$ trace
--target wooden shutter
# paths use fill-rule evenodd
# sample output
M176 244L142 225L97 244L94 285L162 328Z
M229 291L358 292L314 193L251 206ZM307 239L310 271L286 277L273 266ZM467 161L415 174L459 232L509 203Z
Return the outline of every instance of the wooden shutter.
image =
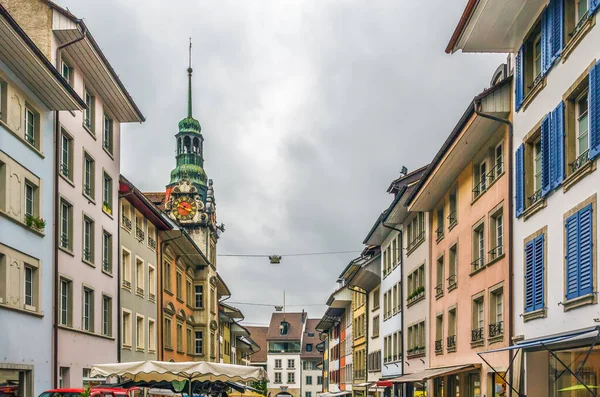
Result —
M589 7L589 14L591 15L597 11L600 6L600 0L590 0Z
M519 50L516 56L515 63L516 76L515 83L515 111L519 111L521 107L523 101L524 91L524 69L523 65L524 61L524 45L522 45Z
M522 143L517 149L515 155L516 159L515 164L515 202L516 216L520 217L524 209L524 146Z
M544 236L543 234L533 239L534 247L534 274L533 297L533 310L539 310L544 308L544 290L545 286L544 279L544 265L545 261L544 252Z
M551 130L551 116L546 115L543 120L541 126L541 142L542 156L541 160L542 174L542 196L546 196L552 188L552 171L554 164L554 158L552 149L551 138L552 135Z
M591 160L600 154L600 61L590 70L589 77L589 116L590 124L589 131L590 147L589 156Z
M563 30L564 32L563 23L564 20L563 15L564 13L563 0L551 0L548 8L551 9L551 16L552 20L551 25L552 32L551 33L551 56L549 68L553 65L552 64L560 54L562 52L563 44Z
M590 204L580 211L578 212L579 220L578 236L579 240L579 296L589 294L593 292L593 243L592 239L593 227L593 222L592 205Z
M534 286L535 280L534 261L535 257L534 242L533 240L526 244L525 249L525 312L529 312L534 310Z
M565 139L564 122L564 104L562 101L552 112L552 138L551 136L554 165L552 169L552 181L551 179L552 189L554 189L561 185L564 179L565 169L565 147L564 143Z
M578 249L579 241L578 212L568 218L565 223L566 253L565 257L566 263L566 298L567 300L578 297L579 263L579 258Z
M552 3L543 10L541 20L541 48L542 52L541 57L542 75L546 75L551 66L552 50L552 24L553 20L552 15Z

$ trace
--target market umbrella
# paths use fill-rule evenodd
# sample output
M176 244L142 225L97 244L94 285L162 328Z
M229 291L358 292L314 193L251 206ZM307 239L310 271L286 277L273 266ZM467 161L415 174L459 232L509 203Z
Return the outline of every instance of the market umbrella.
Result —
M229 364L211 363L202 361L196 362L174 362L152 361L141 361L137 362L104 364L94 365L91 370L90 377L100 376L105 377L117 376L129 378L133 381L165 381L172 382L174 386L188 380L189 396L192 396L192 381L224 382L228 381L239 382L269 380L264 368Z
M583 390L587 390L588 387L590 389L596 389L600 388L600 386L590 385L577 384L572 386L557 390L560 392L574 391Z

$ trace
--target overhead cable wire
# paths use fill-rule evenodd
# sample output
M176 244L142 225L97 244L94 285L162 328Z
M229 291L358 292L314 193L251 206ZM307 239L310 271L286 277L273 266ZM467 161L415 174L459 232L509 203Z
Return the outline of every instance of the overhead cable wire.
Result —
M354 251L341 251L319 252L297 253L283 254L279 255L283 257L300 256L308 256L331 255L340 254L355 253L359 253L363 251L352 250ZM273 255L269 254L219 254L216 256L227 257L256 257L267 258Z

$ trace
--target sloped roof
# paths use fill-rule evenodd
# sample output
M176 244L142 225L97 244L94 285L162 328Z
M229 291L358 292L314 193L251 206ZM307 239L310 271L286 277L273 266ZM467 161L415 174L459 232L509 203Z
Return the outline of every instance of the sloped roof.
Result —
M260 347L260 350L250 356L250 363L263 363L267 361L267 345L266 338L268 330L268 327L256 326L244 326L250 332L250 336L253 341Z
M164 207L165 202L166 192L146 192L144 193L143 193L153 204L163 211L165 210L165 205Z
M316 331L316 327L320 320L321 319L307 319L306 324L305 331L303 337L301 357L303 359L316 358L320 358L321 354L316 350L316 345L321 342L318 336L318 332ZM306 349L307 344L312 344L312 351L308 352ZM309 333L312 333L312 336L309 336Z
M267 334L267 341L272 340L282 341L289 340L295 340L300 341L302 336L303 328L303 322L306 318L307 313L304 312L300 313L273 313ZM285 320L289 324L288 332L285 336L280 334L280 328L281 322Z

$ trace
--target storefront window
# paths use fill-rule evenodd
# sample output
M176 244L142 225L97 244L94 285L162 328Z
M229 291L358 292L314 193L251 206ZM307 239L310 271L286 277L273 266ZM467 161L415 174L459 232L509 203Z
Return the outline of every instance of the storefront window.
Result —
M438 378L434 378L434 397L444 397L444 381L442 377Z
M460 378L458 375L448 376L448 397L460 397Z
M501 378L505 376L504 372L500 374L492 374L492 378L493 382L492 387L494 397L506 397L507 395L507 386L504 380Z
M31 397L32 394L28 383L30 379L31 371L24 371L5 369L0 369L0 397Z
M589 347L558 351L554 352L557 358L548 352L549 374L549 396L558 397L586 397L591 395L585 386L595 392L598 392L598 375L600 372L600 348L594 348L590 353L588 358ZM569 372L577 373L582 382L581 382Z
M414 390L414 397L427 397L427 392L426 388L427 382L416 382L413 384Z
M481 386L480 377L479 373L471 373L473 374L469 374L469 397L481 397Z

